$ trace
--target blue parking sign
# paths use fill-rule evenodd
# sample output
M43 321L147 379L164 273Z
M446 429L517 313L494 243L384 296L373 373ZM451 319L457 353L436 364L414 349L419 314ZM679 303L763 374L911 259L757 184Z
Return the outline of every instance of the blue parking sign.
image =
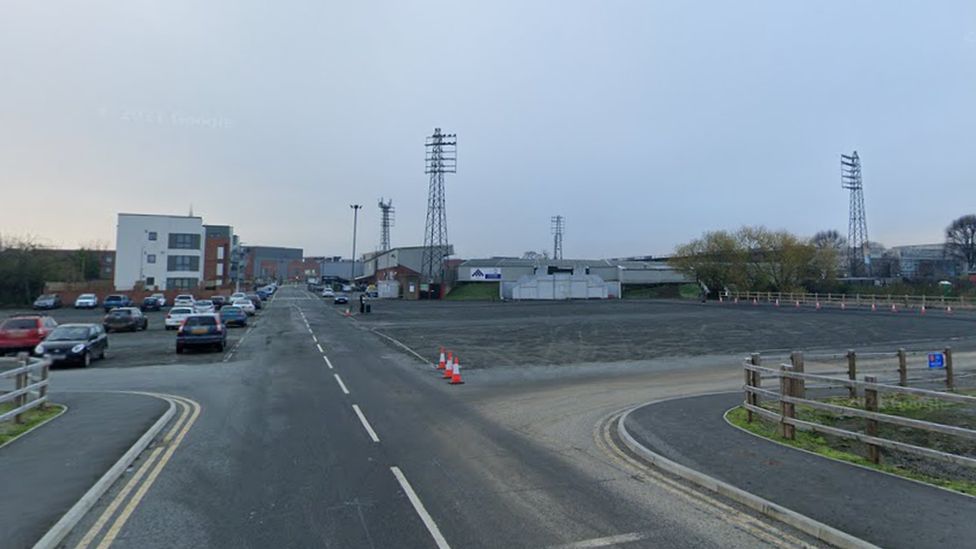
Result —
M929 368L944 368L944 353L928 353L928 364Z

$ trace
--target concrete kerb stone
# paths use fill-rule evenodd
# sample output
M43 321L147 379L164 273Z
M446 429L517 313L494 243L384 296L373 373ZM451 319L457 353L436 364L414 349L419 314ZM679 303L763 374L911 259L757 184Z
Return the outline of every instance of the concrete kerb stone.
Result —
M625 423L630 414L636 409L674 399L668 398L649 402L631 409L619 417L617 424L618 435L628 448L655 466L667 472L682 478L700 487L721 495L748 507L768 517L793 527L823 542L845 549L861 549L878 548L875 545L787 508L698 471L680 464L652 451L639 443L627 430Z
M176 411L176 402L171 399L166 399L170 406L160 417L129 449L47 532L33 547L33 549L56 549L66 537L135 460L149 445L158 435L161 430L171 421ZM149 395L155 398L163 398L155 395Z

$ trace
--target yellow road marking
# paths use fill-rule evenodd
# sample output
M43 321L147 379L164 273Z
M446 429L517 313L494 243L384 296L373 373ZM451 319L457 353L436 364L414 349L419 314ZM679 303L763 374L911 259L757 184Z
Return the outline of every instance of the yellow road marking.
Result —
M98 546L101 549L109 547L141 500L171 457L199 415L201 407L194 401L177 396L151 393L142 393L166 399L179 405L182 410L178 419L145 461L103 512L74 549L86 549L98 536L111 518L133 490L136 489L135 494L112 525ZM144 476L146 480L140 485Z

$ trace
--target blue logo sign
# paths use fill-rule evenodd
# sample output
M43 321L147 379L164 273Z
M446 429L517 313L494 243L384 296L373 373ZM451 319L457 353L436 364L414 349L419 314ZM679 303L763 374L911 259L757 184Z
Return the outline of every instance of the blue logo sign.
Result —
M945 368L944 359L944 353L928 353L928 368Z

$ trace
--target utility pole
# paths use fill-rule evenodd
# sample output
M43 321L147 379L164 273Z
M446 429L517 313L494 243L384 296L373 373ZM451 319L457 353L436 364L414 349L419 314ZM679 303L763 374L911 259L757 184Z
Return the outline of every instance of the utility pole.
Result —
M551 218L551 227L554 240L553 243L553 260L559 260L563 259L563 237L565 226L565 218L561 215L556 215Z
M352 259L351 266L350 287L355 283L356 244L358 217L358 211L364 207L359 204L351 204L350 206L354 211L353 241L352 242Z
M842 188L850 190L848 245L848 256L850 273L850 277L871 276L869 247L863 191L863 184L861 172L861 164L858 153L854 151L851 155L841 155L841 176Z
M444 276L444 260L450 253L447 232L445 191L444 186L444 173L456 173L457 163L457 142L455 134L443 134L440 128L435 128L433 134L425 139L425 173L429 175L429 188L427 213L421 269L421 284L427 284L427 298L431 297L434 283L442 283Z

